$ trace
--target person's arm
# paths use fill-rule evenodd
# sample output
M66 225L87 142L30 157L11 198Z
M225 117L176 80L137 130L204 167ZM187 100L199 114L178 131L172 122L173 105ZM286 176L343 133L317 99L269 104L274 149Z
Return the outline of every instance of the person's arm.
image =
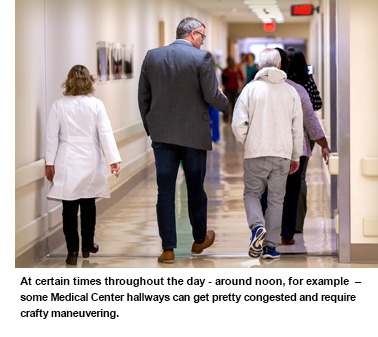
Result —
M322 147L322 155L326 163L326 165L328 165L328 161L330 152L330 150L328 146L328 143L325 137L323 137L314 141Z
M293 87L294 100L294 104L292 118L292 137L293 145L292 156L291 160L295 162L299 162L300 157L303 153L303 113L300 98L298 94Z
M45 165L46 163L45 172L46 176L49 181L53 180L55 173L54 165L55 163L55 159L57 154L59 142L59 137L60 127L58 118L57 113L57 101L52 106L49 112L46 128L46 138L45 161Z
M240 143L244 144L248 133L249 127L249 115L248 106L244 100L249 98L248 97L247 91L248 90L244 89L237 100L234 108L232 122L232 129L233 133L236 138Z
M291 160L290 162L290 166L289 175L291 175L296 172L299 168L300 164L300 161L295 161Z
M306 88L310 96L311 101L313 106L313 110L316 111L321 109L322 107L322 100L320 96L320 94L314 81L310 76L310 78L307 88Z
M216 77L215 72L210 53L206 53L200 65L200 73L199 78L200 84L205 102L212 106L217 110L226 113L228 112L228 100L224 94L218 89L218 83Z
M112 176L114 174L115 177L118 178L120 171L120 163L115 163L110 165L111 167L111 172Z
M48 180L48 181L52 182L55 174L55 169L54 165L46 165L45 170L46 177Z
M243 84L245 79L244 78L243 74L239 68L238 70L238 75L242 84Z
M327 165L328 165L328 159L330 151L327 140L326 140L324 132L319 121L314 112L311 101L309 96L306 91L302 98L303 120L304 127L310 139L314 141L321 146L322 150L322 155Z
M147 65L148 61L147 61L149 54L147 53L142 65L138 88L138 100L139 108L144 127L146 132L149 137L150 134L148 129L148 125L146 117L150 110L152 97L151 94L151 89L147 73Z

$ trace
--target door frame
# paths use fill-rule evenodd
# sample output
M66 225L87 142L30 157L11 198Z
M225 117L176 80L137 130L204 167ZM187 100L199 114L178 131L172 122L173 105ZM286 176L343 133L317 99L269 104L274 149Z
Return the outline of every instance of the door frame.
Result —
M350 263L351 259L351 239L350 188L350 90L350 5L349 0L336 0L336 51L337 81L337 144L339 160L339 173L337 179L337 200L339 229L339 233L337 237L337 250L340 263Z

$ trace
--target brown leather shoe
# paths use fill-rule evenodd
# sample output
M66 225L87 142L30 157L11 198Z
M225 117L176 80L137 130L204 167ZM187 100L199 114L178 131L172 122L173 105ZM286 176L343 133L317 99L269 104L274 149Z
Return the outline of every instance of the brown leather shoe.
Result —
M209 230L206 235L205 240L203 243L199 244L194 242L192 246L191 254L199 254L203 252L203 250L211 246L213 243L215 239L215 233L213 230Z
M282 237L281 236L281 241L283 245L292 245L296 242L295 241L294 239L289 239Z
M174 263L174 252L173 250L171 251L164 251L158 258L158 262L165 263Z

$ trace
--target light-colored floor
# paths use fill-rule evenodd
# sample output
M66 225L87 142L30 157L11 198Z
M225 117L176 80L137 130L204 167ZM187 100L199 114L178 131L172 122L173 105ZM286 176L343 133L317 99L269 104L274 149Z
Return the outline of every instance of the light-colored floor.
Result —
M161 252L161 243L158 233L155 208L157 189L154 174L140 184L125 197L97 219L95 240L100 246L99 252L86 259L79 257L77 267L88 268L247 268L251 267L270 268L323 268L378 267L378 265L366 264L340 264L336 255L336 237L333 222L330 218L330 200L324 185L320 152L316 145L314 157L310 159L307 176L308 192L308 212L304 228L304 233L295 235L296 244L292 246L278 245L277 249L283 255L278 260L250 259L247 254L250 232L247 226L243 200L243 150L241 145L236 143L229 124L221 124L221 142L213 146L213 151L208 153L207 172L205 186L208 198L208 228L216 231L216 239L214 245L206 250L200 256L192 257L190 253L192 242L191 228L187 212L187 201L185 180L181 168L178 176L176 198L176 210L178 241L178 247L175 251L176 258L174 264L162 264L157 262L157 257ZM73 267L65 265L66 249L64 245L40 263L37 268L58 268Z

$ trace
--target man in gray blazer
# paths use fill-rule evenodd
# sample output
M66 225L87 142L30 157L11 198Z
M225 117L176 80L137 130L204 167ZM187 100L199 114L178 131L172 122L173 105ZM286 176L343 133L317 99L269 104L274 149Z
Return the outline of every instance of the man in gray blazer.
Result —
M226 112L228 108L228 100L218 89L218 85L210 53L200 50L205 38L205 24L194 18L185 18L179 23L176 33L176 40L168 46L147 51L142 67L139 83L138 99L140 112L147 135L151 137L155 160L158 190L157 215L159 234L162 240L163 254L158 258L158 262L169 263L174 263L174 253L173 249L177 247L177 242L175 218L175 192L177 173L181 161L183 165L188 192L188 209L194 241L192 247L192 254L199 254L214 243L215 235L214 231L207 231L207 197L203 187L206 170L206 160L207 150L212 150L212 143L209 112L209 105L220 111Z

